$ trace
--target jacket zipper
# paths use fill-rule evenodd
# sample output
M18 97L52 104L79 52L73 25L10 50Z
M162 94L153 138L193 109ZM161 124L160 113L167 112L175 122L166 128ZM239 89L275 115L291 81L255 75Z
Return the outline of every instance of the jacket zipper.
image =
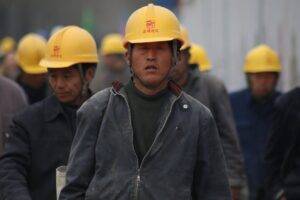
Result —
M132 140L131 142L133 151L136 158L137 168L137 174L135 178L134 189L133 199L136 200L138 200L138 193L140 182L141 182L140 177L140 169L138 161L138 157L135 151L135 149L133 143L133 131L132 134ZM130 112L130 109L129 104L125 96L119 93L119 94L125 101L127 106L129 118L129 121L132 128L131 110Z
M134 200L138 200L138 195L140 183L141 182L140 171L144 162L145 159L151 150L156 141L158 137L161 133L165 126L171 113L173 106L178 99L179 99L181 95L179 95L172 103L169 111L163 125L157 134L152 144L146 154L143 158L141 163L139 166L138 159L137 154L136 154L134 146L132 140L132 148L136 158L138 168L137 169L137 174L135 180L134 189L134 193L133 197ZM131 110L130 112L130 109L129 104L125 96L119 93L118 94L123 97L127 105L129 116L129 121L132 128ZM133 132L132 135L133 136ZM131 138L133 139L133 137Z

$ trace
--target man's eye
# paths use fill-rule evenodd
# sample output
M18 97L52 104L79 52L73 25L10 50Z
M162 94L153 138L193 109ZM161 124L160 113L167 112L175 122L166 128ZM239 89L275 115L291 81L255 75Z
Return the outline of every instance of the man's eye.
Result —
M142 46L138 48L141 50L147 50L147 47L146 46Z
M57 77L53 74L48 74L48 77L53 79L53 78Z
M64 74L64 78L67 79L71 77L71 74Z

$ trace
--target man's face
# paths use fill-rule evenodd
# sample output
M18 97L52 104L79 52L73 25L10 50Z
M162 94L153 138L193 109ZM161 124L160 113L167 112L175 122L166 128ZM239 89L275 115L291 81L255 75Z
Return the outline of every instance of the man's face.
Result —
M267 96L271 94L275 89L277 82L278 78L278 74L273 72L263 72L261 73L251 73L247 74L248 76L250 87L252 95L256 98L262 98Z
M132 70L135 75L134 80L139 84L147 88L155 88L159 87L167 82L168 78L169 72L172 66L172 52L170 46L167 42L154 42L152 43L148 43L134 44L131 55L131 64ZM127 59L130 60L130 55L126 54Z
M3 66L3 74L8 77L13 79L17 79L16 78L20 72L19 68L16 61L13 53L10 53L6 55L5 56L3 59L2 68Z
M77 67L67 67L69 68L55 69L48 69L49 81L49 83L54 92L55 96L57 97L60 102L74 105L78 105L78 104L82 98L82 93L83 83L81 78L80 73ZM85 79L89 82L92 80L94 73L94 68L90 68L86 71L85 75Z
M124 55L118 54L111 54L103 56L103 60L104 64L110 71L118 73L124 71L124 70L127 66L125 60Z
M171 74L172 79L176 82L179 83L182 78L187 74L189 68L188 63L190 55L188 50L182 50L184 51L180 51L179 58L177 63L175 67L172 69Z

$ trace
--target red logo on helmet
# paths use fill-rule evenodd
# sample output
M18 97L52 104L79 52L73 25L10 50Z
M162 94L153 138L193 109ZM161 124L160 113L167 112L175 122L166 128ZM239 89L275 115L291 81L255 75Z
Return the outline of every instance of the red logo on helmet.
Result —
M61 47L60 49L60 46L56 45L53 47L53 54L51 55L52 57L61 58L62 57L60 51Z
M153 33L158 32L158 28L157 30L155 26L156 25L154 20L147 20L146 23L146 29L143 30L143 33Z

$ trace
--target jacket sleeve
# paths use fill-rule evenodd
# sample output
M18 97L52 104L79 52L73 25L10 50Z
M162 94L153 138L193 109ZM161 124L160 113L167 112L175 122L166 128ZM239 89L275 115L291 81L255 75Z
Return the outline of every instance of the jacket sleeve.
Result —
M237 132L230 103L228 94L224 84L216 81L214 85L216 89L209 90L214 93L211 95L213 98L212 112L215 119L220 136L223 149L225 157L227 168L227 172L230 184L230 186L235 186L240 187L246 184L246 176L244 168L244 162L239 143L237 136Z
M228 180L226 172L226 167L223 153L217 129L215 122L212 116L210 114L204 123L202 121L202 128L198 142L198 157L196 167L196 171L194 175L194 182L193 195L195 200L230 200L231 198Z
M30 145L29 136L21 122L15 117L12 124L10 136L7 141L4 152L0 160L0 199L11 200L31 200L31 198L28 187L27 179L29 168L31 162L30 151Z
M77 130L72 145L69 158L66 175L66 185L62 190L59 197L60 200L76 200L85 199L85 195L89 185L94 175L95 163L95 147L97 142L99 130L105 110L103 103L95 101L94 99L90 99L81 107L77 113Z
M274 197L282 188L281 170L284 162L285 156L291 145L289 144L291 143L290 139L292 138L290 126L291 122L293 118L288 116L289 110L292 106L281 105L283 102L277 101L275 105L275 110L273 116L272 125L267 145L265 160L266 162L266 188L268 199L274 199Z

